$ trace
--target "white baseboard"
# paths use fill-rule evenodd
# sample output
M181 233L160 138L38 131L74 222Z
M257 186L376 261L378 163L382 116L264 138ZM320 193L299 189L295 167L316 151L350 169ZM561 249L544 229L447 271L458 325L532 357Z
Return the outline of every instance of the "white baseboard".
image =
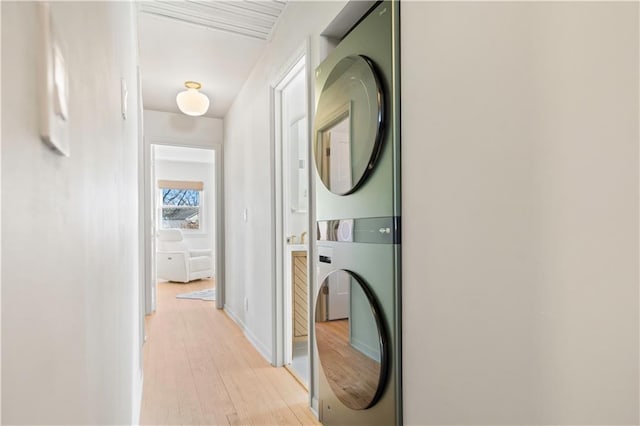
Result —
M265 345L261 343L254 334L248 328L244 328L244 333L247 338L270 365L272 362L272 354Z
M379 363L381 362L380 357L380 352L374 348L370 346L363 341L352 337L351 346L373 360L377 361Z
M243 322L227 304L224 304L224 305L223 309L234 322L244 331L245 327L244 323Z
M253 333L226 303L223 308L229 316L242 330L244 334L247 339L262 356L271 364L272 360L271 357L271 353L268 349Z
M144 376L143 378L142 370L139 376L139 380L134 385L134 390L132 412L132 418L131 425L138 425L140 421L142 401Z

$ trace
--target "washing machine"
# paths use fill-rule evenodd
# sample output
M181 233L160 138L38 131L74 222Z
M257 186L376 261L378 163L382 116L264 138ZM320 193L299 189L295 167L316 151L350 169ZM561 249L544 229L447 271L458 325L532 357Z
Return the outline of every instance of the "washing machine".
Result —
M398 2L381 2L376 5L340 42L315 71L316 109L313 130L313 151L316 170L316 262L317 268L313 317L314 364L318 367L318 404L320 420L326 425L385 425L402 424L401 378L400 221L400 170L398 92L398 7Z

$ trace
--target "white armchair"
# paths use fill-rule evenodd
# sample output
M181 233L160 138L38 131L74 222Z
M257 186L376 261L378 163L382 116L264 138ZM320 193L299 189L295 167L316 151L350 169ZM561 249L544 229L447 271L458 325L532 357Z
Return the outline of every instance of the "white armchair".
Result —
M189 250L184 240L181 229L158 230L156 265L157 265L157 278L172 281L185 283L194 280L205 278L209 278L213 276L212 258L212 249Z

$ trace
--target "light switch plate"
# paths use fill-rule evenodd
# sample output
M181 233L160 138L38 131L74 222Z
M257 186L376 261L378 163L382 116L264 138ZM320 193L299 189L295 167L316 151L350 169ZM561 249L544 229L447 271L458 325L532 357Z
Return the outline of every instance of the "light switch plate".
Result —
M64 156L70 156L69 128L70 110L69 70L65 57L65 45L56 30L52 17L49 4L45 2L38 3L40 19L41 40L39 53L40 109L40 134L42 141Z
M121 111L123 120L127 120L127 111L128 91L125 78L121 78Z

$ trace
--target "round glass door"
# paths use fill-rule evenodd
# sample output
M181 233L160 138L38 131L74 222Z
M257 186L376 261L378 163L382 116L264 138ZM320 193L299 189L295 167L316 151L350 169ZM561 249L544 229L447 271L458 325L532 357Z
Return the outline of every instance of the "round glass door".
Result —
M314 154L317 171L326 188L337 195L346 195L355 191L366 179L373 169L380 151L384 117L384 105L383 92L372 62L364 56L348 56L339 61L330 73L320 94L314 125Z
M380 311L373 295L362 279L352 272L338 269L327 276L320 287L316 301L315 318L315 338L322 369L333 392L342 403L351 409L358 410L370 408L378 401L384 390L388 370L387 339Z

